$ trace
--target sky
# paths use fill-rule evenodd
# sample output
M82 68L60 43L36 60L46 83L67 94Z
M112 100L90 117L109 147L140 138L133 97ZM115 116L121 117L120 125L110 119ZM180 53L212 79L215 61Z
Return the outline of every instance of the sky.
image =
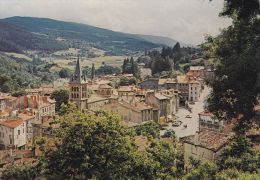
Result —
M43 17L56 19L60 20L77 22L122 32L141 34L166 36L184 43L197 45L202 42L206 34L215 35L219 34L220 30L226 27L230 24L230 20L226 18L220 17L218 15L223 6L223 0L214 0L210 2L207 0L0 0L0 18L4 18L14 16L20 16Z

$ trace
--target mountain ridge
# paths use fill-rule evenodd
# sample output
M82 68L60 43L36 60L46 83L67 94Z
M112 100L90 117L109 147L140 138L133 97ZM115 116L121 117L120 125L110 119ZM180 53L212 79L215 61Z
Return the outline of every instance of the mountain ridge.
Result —
M173 46L177 41L165 37L146 35L132 34L114 31L98 27L93 26L86 24L56 20L48 18L44 18L26 17L15 16L7 18L4 19L0 19L0 21L20 28L32 33L47 35L51 39L56 39L59 37L64 38L70 41L69 46L74 45L70 42L77 40L76 44L81 41L84 44L88 44L94 47L105 50L113 54L129 54L134 53L140 51L144 51L164 46Z

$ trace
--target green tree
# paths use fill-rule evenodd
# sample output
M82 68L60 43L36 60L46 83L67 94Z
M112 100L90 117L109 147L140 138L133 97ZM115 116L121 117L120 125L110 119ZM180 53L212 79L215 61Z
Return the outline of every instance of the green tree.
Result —
M160 135L160 131L159 124L154 122L150 122L140 125L134 127L135 131L137 135L149 135L155 138L157 137L157 139Z
M121 125L118 117L107 112L101 111L93 115L74 112L66 115L60 122L61 127L57 132L57 138L60 140L55 149L46 150L44 158L44 176L51 179L84 179L95 178L100 179L104 178L111 179L120 179L124 178L135 179L152 179L156 174L155 164L153 164L146 154L141 154L138 150L137 146L133 143L133 133Z
M39 170L37 165L16 165L12 164L14 165L9 165L2 173L1 179L4 180L34 180L38 177L39 173Z
M239 0L225 0L225 5L221 15L231 17L233 21L233 24L224 30L222 32L217 38L208 38L206 49L211 51L212 56L218 60L218 64L215 73L215 79L212 84L213 90L208 102L210 111L215 112L218 117L221 118L227 119L240 117L239 123L235 130L239 134L243 134L248 126L250 126L252 117L255 115L254 108L256 104L256 97L260 90L260 55L259 57L260 49L260 33L259 29L260 25L259 14L259 0L249 0L245 1Z
M61 78L69 78L70 77L70 73L69 69L65 68L62 68L59 72L60 79Z
M60 89L62 90L56 90L51 94L50 98L55 100L56 102L55 107L57 112L58 111L59 113L62 104L65 104L65 106L68 102L69 98L69 94L67 90L66 90Z

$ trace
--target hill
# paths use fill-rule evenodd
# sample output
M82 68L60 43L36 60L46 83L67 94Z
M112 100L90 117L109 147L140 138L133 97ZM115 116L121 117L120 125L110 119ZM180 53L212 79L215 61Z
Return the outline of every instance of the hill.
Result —
M7 24L8 23L0 22L0 51L11 52L16 52L20 53L24 50L38 50L51 51L55 51L63 49L66 49L67 47L66 45L62 43L49 38L44 36L34 34L22 28Z
M113 31L88 25L77 23L60 21L51 19L44 18L24 17L9 17L11 18L1 19L0 21L24 30L23 32L29 32L35 36L40 37L46 39L52 39L54 40L63 39L56 43L62 42L67 44L68 46L78 48L89 46L104 50L109 54L125 55L160 47L165 45L169 45L170 39L166 43L166 38L161 38L153 36L148 36L136 35L118 32Z

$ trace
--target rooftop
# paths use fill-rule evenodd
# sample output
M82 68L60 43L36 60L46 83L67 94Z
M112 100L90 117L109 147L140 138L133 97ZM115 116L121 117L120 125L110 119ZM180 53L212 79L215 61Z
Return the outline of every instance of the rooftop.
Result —
M195 135L187 137L184 141L189 144L193 144L193 145L202 147L213 151L216 152L224 146L229 142L230 142L233 137L233 133L226 134L213 131L209 130L203 130Z
M18 118L14 119L9 119L5 121L1 122L0 121L0 125L10 128L15 128L22 124L24 121L22 119Z
M190 70L195 71L204 70L206 68L203 66L190 66Z

